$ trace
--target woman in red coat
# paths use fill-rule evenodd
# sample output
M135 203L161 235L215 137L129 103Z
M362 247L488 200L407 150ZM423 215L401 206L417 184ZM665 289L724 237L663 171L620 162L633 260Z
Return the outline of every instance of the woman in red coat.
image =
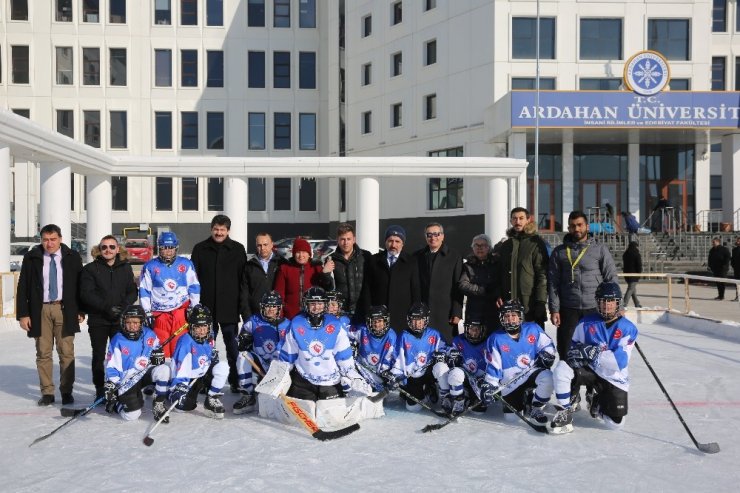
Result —
M312 286L317 286L327 289L332 289L332 280L329 273L324 273L321 264L311 264L312 251L309 242L299 237L294 240L292 251L292 258L286 263L281 265L277 273L275 281L275 290L279 292L284 301L284 317L291 319L302 310L302 294Z

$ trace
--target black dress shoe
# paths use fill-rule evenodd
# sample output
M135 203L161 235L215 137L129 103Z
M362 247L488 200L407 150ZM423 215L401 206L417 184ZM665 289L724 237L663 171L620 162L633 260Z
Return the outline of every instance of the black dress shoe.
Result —
M73 404L74 402L74 398L72 394L73 393L64 393L66 394L62 394L62 404L65 405Z
M38 406L47 406L52 404L56 401L54 395L48 395L44 394L37 402Z

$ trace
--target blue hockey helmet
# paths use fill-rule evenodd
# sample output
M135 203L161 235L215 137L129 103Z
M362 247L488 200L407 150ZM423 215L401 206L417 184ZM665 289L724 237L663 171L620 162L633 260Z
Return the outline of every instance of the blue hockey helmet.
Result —
M524 315L524 308L518 299L513 299L505 302L499 309L499 319L504 330L511 335L517 335L520 331ZM516 314L519 318L515 321L506 315L511 313Z
M369 308L366 320L366 324L369 332L376 337L382 337L390 330L389 319L390 321L388 309L385 305L376 305ZM382 324L378 323L382 321Z
M174 232L167 231L160 234L157 239L158 253L159 256L162 261L169 264L169 263L173 262L176 256L179 245L179 240Z
M603 282L597 287L595 295L597 305L597 309L600 315L607 321L612 320L616 317L619 312L622 298L621 288L616 282ZM615 302L617 305L610 305L606 302Z

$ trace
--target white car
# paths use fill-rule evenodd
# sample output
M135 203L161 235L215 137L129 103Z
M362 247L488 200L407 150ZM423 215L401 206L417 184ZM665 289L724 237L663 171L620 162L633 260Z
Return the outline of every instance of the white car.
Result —
M33 242L12 242L10 245L10 271L20 271L24 255L27 253L29 249L38 244L39 243Z

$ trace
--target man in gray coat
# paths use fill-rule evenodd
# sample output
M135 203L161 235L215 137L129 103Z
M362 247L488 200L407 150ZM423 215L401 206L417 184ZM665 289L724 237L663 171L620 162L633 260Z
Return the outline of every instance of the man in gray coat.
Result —
M572 211L568 219L568 233L564 238L563 243L554 249L549 259L548 280L549 305L552 323L557 327L557 349L561 360L566 360L574 330L579 320L585 315L596 312L595 292L601 282L617 282L617 271L612 257L605 244L592 241L588 236L588 223L586 215L581 211Z

